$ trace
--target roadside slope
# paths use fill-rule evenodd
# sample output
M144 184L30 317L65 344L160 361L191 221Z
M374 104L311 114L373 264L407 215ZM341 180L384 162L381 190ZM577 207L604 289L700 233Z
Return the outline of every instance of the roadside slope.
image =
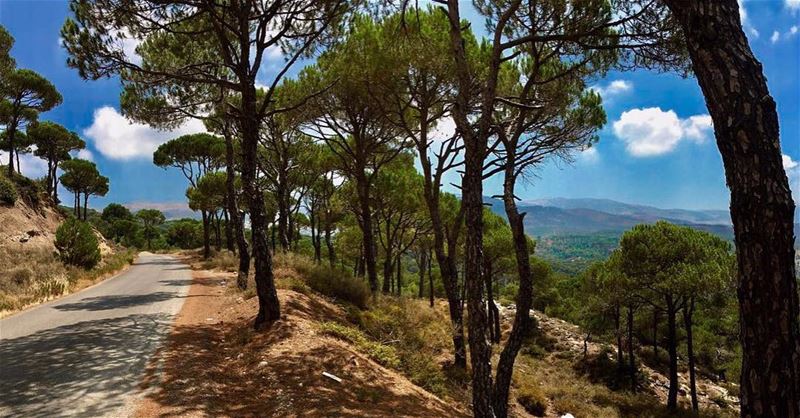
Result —
M278 289L284 317L265 332L251 331L251 321L257 309L255 297L245 300L226 291L232 275L200 271L195 274L189 297L179 315L165 348L151 364L148 378L143 386L146 394L135 415L142 417L169 416L304 416L383 417L387 416L450 417L466 416L464 412L418 387L398 373L380 366L343 341L319 333L319 324L328 321L344 321L344 313L341 308L316 295L312 297L287 289ZM342 379L341 383L324 376L325 371Z

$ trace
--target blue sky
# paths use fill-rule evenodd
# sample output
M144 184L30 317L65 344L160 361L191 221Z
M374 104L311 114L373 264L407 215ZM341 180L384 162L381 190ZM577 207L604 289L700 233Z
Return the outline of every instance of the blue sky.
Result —
M578 155L572 164L552 163L545 165L520 190L522 199L553 197L596 197L657 206L696 209L727 209L729 196L724 180L721 160L714 142L704 101L695 79L643 71L613 72L595 84L604 99L609 124L600 132L600 141L592 150ZM158 203L165 207L184 206L186 182L176 170L164 170L151 164L151 151L161 142L184 133L202 129L199 123L188 124L178 132L159 132L144 126L129 124L119 113L119 83L115 80L85 81L65 65L66 54L59 44L59 30L69 12L67 3L55 0L0 0L0 22L17 39L12 52L19 67L37 71L54 83L64 97L64 103L40 118L55 121L80 134L88 142L88 152L81 155L91 157L112 183L107 197L94 199L89 206L101 207L110 202L139 204ZM800 35L800 0L745 0L742 6L745 12L744 27L756 56L763 64L770 90L778 105L784 161L797 200L800 189ZM22 171L30 176L42 175L44 167L32 157L27 157ZM501 189L496 178L486 182L486 195L496 193ZM278 53L269 58L280 61ZM477 28L480 20L473 19Z

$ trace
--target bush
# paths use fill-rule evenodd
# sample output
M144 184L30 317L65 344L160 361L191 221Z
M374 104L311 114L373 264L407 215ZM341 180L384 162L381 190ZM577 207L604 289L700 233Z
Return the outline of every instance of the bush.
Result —
M365 280L353 276L351 272L342 268L332 267L327 264L316 264L307 257L295 254L289 253L287 254L275 254L275 267L292 267L300 276L304 278L310 288L322 294L332 297L341 301L348 302L362 309L367 308L371 293Z
M15 203L18 197L16 189L14 185L11 181L4 177L0 177L0 203L11 205Z
M30 206L35 209L40 208L42 190L38 182L19 174L15 173L12 179L15 184L19 196Z
M65 263L88 269L92 268L99 262L101 258L97 239L91 227L87 223L74 219L68 219L57 229L55 242L55 246L58 251L60 259Z
M376 342L369 339L359 330L355 328L331 322L325 322L320 324L320 328L323 334L329 335L346 341L356 346L358 350L363 352L375 361L384 366L395 368L399 367L400 362L396 351L393 347Z
M517 400L527 412L535 416L540 417L545 416L547 409L547 399L535 385L530 385L522 388L518 391Z

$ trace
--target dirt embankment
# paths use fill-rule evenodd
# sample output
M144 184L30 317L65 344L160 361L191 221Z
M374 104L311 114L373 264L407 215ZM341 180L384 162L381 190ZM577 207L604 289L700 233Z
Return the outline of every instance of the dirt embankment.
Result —
M227 290L233 275L196 270L192 287L165 346L151 363L143 386L143 397L135 413L137 417L189 416L328 417L383 417L390 416L449 417L465 416L464 412L416 386L401 375L377 364L342 341L318 333L318 323L343 319L344 313L341 308L323 299L284 289L278 291L283 313L282 319L263 332L252 332L251 322L257 310L256 297L246 300ZM342 381L325 376L323 372L331 374Z
M52 250L56 249L53 245L57 228L64 220L63 216L52 206L44 205L35 210L26 204L22 199L18 199L13 206L0 206L0 243L0 247Z

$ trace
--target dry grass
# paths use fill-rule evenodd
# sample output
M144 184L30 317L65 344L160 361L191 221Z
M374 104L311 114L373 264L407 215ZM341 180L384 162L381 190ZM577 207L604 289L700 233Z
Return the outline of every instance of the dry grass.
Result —
M93 269L87 270L62 264L53 252L40 248L12 249L8 247L0 247L0 316L11 313L25 308L87 287L114 274L132 262L135 254L131 251L121 251L107 256Z

